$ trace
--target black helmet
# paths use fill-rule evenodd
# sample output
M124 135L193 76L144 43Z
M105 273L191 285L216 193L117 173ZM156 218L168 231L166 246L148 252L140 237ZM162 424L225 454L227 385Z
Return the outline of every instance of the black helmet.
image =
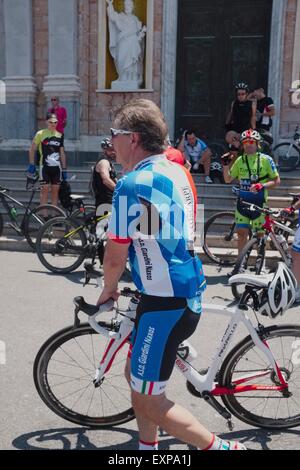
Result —
M101 141L101 145L102 149L108 149L106 148L112 149L113 147L112 143L110 138L106 138Z
M243 82L240 82L236 84L235 87L236 90L247 90L245 91L249 92L249 88L248 84L247 84Z

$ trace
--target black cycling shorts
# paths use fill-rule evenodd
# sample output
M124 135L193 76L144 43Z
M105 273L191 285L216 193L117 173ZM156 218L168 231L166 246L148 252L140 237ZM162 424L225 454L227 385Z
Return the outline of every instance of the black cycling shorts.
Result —
M60 184L62 180L62 175L61 168L58 166L51 167L47 166L42 166L40 170L40 184L43 185L50 185L48 184L55 185L60 185Z

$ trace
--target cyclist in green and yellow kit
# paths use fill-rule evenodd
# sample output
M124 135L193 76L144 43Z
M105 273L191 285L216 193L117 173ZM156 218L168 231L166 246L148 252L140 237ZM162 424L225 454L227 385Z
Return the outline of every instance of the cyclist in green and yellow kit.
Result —
M41 189L41 204L46 204L48 200L49 185L51 188L51 203L57 207L58 202L58 198L61 181L67 179L66 164L66 158L64 150L64 136L56 129L58 121L55 114L47 114L47 128L42 130L38 131L33 140L29 153L29 166L27 170L28 174L35 174L36 170L35 163L35 154L38 150L39 162L39 173Z
M230 155L223 159L223 167L224 179L226 183L230 183L234 180L239 180L239 195L236 213L236 221L238 237L238 249L239 254L247 242L249 232L249 228L258 232L260 231L264 222L264 217L257 212L249 210L248 206L244 205L243 201L252 203L262 207L267 202L268 194L268 190L280 184L280 178L275 163L271 157L260 152L260 146L261 136L257 131L250 129L243 132L241 136L241 143L243 152L241 156L236 159L233 164L230 160Z

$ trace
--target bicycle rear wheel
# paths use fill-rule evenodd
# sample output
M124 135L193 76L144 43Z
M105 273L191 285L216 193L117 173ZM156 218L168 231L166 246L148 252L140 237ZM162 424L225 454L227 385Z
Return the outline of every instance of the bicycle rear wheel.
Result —
M72 218L57 217L45 223L39 232L36 241L36 248L37 254L42 264L49 270L56 273L66 274L71 272L78 268L82 263L86 255L87 239L83 230Z
M280 171L284 172L288 172L292 171L296 169L300 162L300 154L299 150L295 145L288 143L281 143L275 147L273 151L275 160L278 166Z
M263 241L258 238L254 236L254 237L250 239L241 252L237 260L231 276L241 273L246 273L259 275L262 271L265 261L265 245ZM234 283L231 284L231 288L233 296L237 299L241 298L241 297L244 292L245 288L245 284Z
M235 222L235 212L220 212L209 218L205 224L204 229L204 238L203 249L208 258L214 263L224 266L232 266L235 264L237 257L237 236L235 230L236 225Z
M285 379L289 384L288 390L291 395L284 396L282 392L270 390L253 390L234 395L222 395L222 399L225 405L232 414L242 421L253 426L270 429L285 429L300 426L300 358L299 354L300 334L300 327L296 325L283 325L266 328L266 340ZM235 347L225 359L221 369L219 383L221 387L229 387L234 389L236 381L245 376L253 374L253 380L246 382L246 385L279 386L280 384L276 373L268 362L267 358L253 342L252 338L248 336ZM260 374L265 376L256 377Z
M55 217L61 216L65 217L66 215L63 210L58 207L48 204L44 204L46 205L41 205L31 211L26 217L24 221L24 234L27 241L30 246L35 250L36 248L36 243L37 235L41 227L49 220Z
M127 355L127 348L120 349L109 371L103 378L99 387L95 388L93 381L96 371L110 341L97 333L88 325L84 324L77 328L69 327L58 332L48 339L38 352L34 364L33 373L35 386L41 398L48 407L59 416L69 421L80 425L98 428L122 424L134 419L134 413L131 407L131 395L130 388L124 376L124 371ZM99 322L100 326L111 331L115 330L110 323Z

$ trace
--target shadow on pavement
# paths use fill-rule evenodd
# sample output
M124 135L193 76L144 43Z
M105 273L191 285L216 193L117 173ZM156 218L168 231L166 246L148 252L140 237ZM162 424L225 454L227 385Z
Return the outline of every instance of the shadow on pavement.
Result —
M246 446L248 450L274 450L274 444L273 439L277 436L282 438L282 435L288 435L300 436L300 430L274 430L270 431L261 429L249 429L251 430L246 430L219 434L223 439L240 441L242 443ZM251 443L256 443L256 449L251 448ZM257 449L257 444L261 445L261 449ZM269 443L273 443L272 447L269 446Z
M64 428L41 430L21 435L12 441L12 445L15 449L24 450L103 450L108 451L137 450L138 446L138 432L121 427L111 428L106 428L108 432L124 433L129 437L126 442L109 445L98 446L91 441L92 434L103 430L77 427L79 428ZM160 450L169 450L171 445L175 445L179 442L171 437L166 436L160 443ZM193 446L188 446L189 450L194 450ZM95 436L95 441L99 440L96 435Z

